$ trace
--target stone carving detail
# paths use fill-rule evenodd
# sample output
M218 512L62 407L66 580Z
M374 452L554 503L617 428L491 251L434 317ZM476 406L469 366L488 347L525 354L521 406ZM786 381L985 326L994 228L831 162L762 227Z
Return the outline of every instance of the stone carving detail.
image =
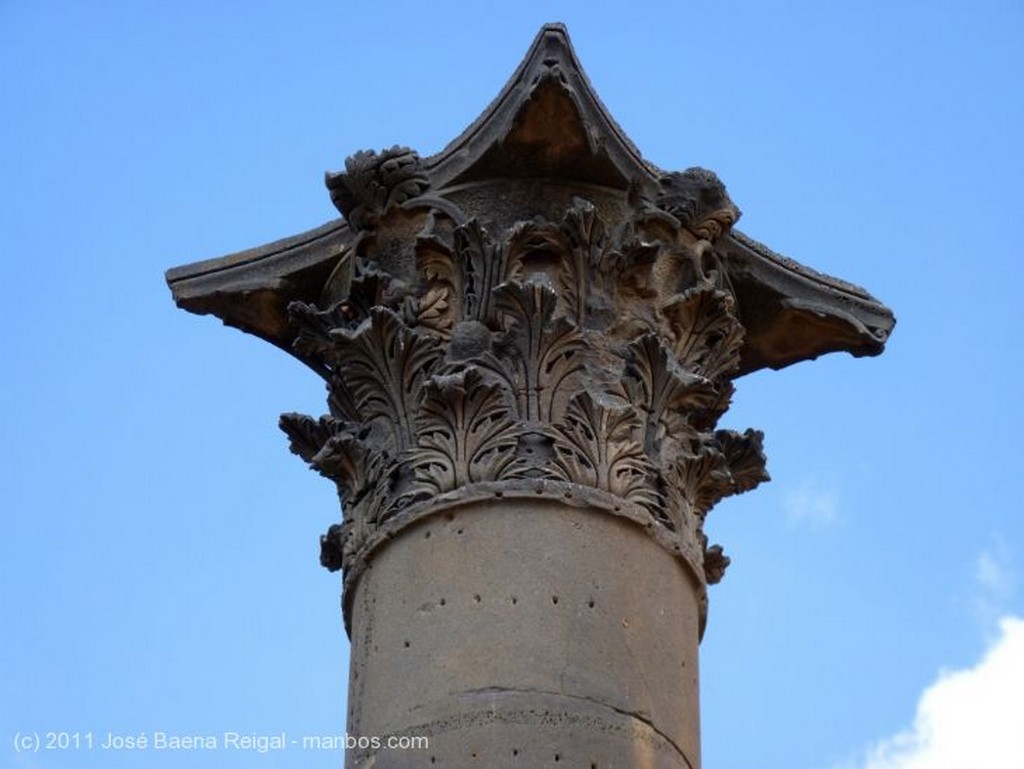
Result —
M519 433L512 409L499 385L485 381L479 369L464 368L456 372L432 377L428 383L419 416L419 444L411 461L417 482L427 486L432 494L447 492L475 483L496 480L505 477L515 460Z
M360 151L346 160L346 172L327 175L326 182L333 202L340 212L345 215L353 229L359 231L370 229L375 226L381 216L391 207L402 203L421 194L429 185L428 179L420 173L420 158L418 154L406 147L395 146L378 153L371 151Z
M628 403L605 394L594 394L587 389L572 397L562 423L556 427L561 437L555 443L555 465L562 479L595 487L638 504L664 525L675 528L664 513L665 501L659 490L657 469L638 439L642 424L638 410Z
M338 485L345 518L322 538L322 562L330 569L352 569L383 537L447 500L475 494L530 493L607 499L607 508L640 520L710 584L720 579L729 561L718 546L709 547L703 530L706 513L721 497L749 490L766 479L760 433L714 429L729 403L744 335L734 297L713 244L739 216L715 175L698 169L664 176L654 202L632 195L629 215L607 222L593 203L578 197L555 221L537 217L499 230L461 214L453 204L432 205L416 153L394 147L380 154L360 152L346 163L346 172L327 178L334 199L354 229L368 236L355 250L347 296L327 308L295 301L287 309L297 332L294 350L326 379L330 413L318 419L290 413L280 419L294 452Z
M740 216L740 212L731 201L723 184L713 172L700 168L691 168L684 171L665 174L660 179L660 193L657 200L657 207L677 218L679 223L697 237L713 242L730 229Z

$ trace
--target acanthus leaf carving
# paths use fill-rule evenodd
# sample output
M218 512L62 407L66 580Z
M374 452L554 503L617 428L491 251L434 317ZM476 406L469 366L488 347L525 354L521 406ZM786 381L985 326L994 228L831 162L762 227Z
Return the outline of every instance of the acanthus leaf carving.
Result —
M324 475L333 479L337 482L344 504L352 508L359 504L365 494L377 488L382 479L386 463L386 459L380 450L351 432L347 431L332 436L309 462Z
M450 373L432 375L426 384L423 403L417 418L419 441L412 463L417 480L430 487L433 493L442 493L470 484L498 479L514 460L519 433L502 389L498 384L486 382L478 370L471 367Z
M567 213L563 225L571 247L563 250L563 266L559 279L560 296L567 307L567 314L577 327L582 329L586 326L588 311L595 305L603 304L602 310L606 313L613 310L604 279L608 267L601 262L605 252L606 240L604 225L590 201L577 198Z
M348 295L342 305L345 314L334 328L354 328L368 317L372 308L384 304L387 291L392 281L392 276L382 269L374 262L361 257L356 259L356 268Z
M731 564L731 559L725 555L721 545L713 545L704 549L703 556L704 571L707 584L718 584L724 576L726 569Z
M747 428L742 435L732 430L716 431L716 440L722 448L733 484L732 494L741 494L753 489L762 483L771 480L766 470L766 459L763 449L763 432Z
M325 311L318 310L314 305L298 301L292 301L287 308L289 319L296 332L292 347L300 354L322 365L323 361L329 357L333 347L331 331L347 321L342 302L337 303Z
M450 289L442 285L432 285L420 299L416 311L416 320L419 325L432 330L440 336L446 339L450 337L454 325L450 315L452 305Z
M364 440L365 436L358 433L358 425L348 424L329 415L322 416L317 420L302 414L288 413L282 415L279 423L282 430L288 435L292 452L302 457L311 467L336 483L343 503L351 511L368 491L373 490L381 481L386 461L380 450Z
M332 371L328 377L328 406L330 415L348 424L356 424L360 422L360 417L351 392L343 377Z
M554 423L562 392L569 389L573 378L583 370L585 345L577 329L562 316L552 318L558 301L555 292L547 282L538 279L524 284L513 282L504 283L494 291L496 306L510 321L499 346L499 355L510 363L505 369L519 406L519 416L527 420Z
M671 479L681 490L686 503L696 515L699 531L708 512L722 498L747 491L769 479L765 466L765 458L761 443L763 436L759 431L749 430L742 434L729 430L719 430L712 435L703 433L704 443L696 453L689 454L682 452L678 455L672 469Z
M695 515L694 522L699 530L708 512L718 501L732 491L732 480L725 457L712 440L710 445L702 445L695 454L679 454L672 467L671 483L680 489L682 496L691 512Z
M352 539L352 528L351 521L347 520L339 524L337 523L331 525L325 534L320 536L320 565L332 572L342 569L349 560L352 550L349 544Z
M366 424L379 428L389 438L385 445L393 453L405 451L416 444L415 411L422 398L423 381L443 355L443 350L435 338L408 328L396 313L383 307L374 307L369 317L354 333L342 328L332 331L337 370L343 376L357 411Z
M503 240L496 242L476 218L454 228L451 244L432 233L417 238L416 248L417 264L428 285L419 303L418 322L447 340L457 323L468 322L494 325L493 294L498 286L520 276L523 259L533 252L552 247L552 227L524 221L514 226Z
M664 513L664 498L658 488L658 471L643 449L641 441L642 422L635 408L626 402L607 394L596 394L583 389L570 400L563 422L556 426L555 463L566 481L592 486L639 505L666 526L673 527L671 522Z
M662 287L657 282L653 273L655 265L664 246L660 241L645 238L633 222L629 221L620 227L615 240L616 248L604 258L606 279L615 287L610 292L614 298L614 315L608 328L609 335L628 342L646 333L657 333L661 331L662 322L657 312L657 306Z
M494 241L488 232L477 219L455 229L455 249L461 268L461 309L459 320L490 324L493 320L492 297L496 288L505 282L516 277L518 264L516 260L510 258L512 250Z
M279 427L288 437L291 452L299 456L308 463L312 463L314 458L320 451L334 433L334 420L328 417L322 417L318 420L303 414L291 412L282 414L279 419Z
M391 280L390 276L376 265L361 258L357 258L355 274L351 280L347 297L322 310L312 304L293 300L287 308L289 320L295 332L292 347L301 356L307 360L315 363L322 376L326 376L337 364L335 334L340 329L354 330L369 317L372 308L381 305L386 290Z
M506 259L508 264L514 271L506 269L504 275L506 280L517 278L530 269L530 261L534 267L545 268L544 262L551 258L557 261L558 255L565 251L568 245L560 227L550 222L532 220L528 221L518 222L511 227L505 239L505 248L508 253Z
M728 292L712 288L694 288L672 297L660 309L667 322L672 342L672 350L682 366L712 381L724 380L739 367L744 331L734 312L735 300Z
M676 445L692 450L700 439L699 430L692 418L713 406L718 398L717 390L709 380L683 369L655 334L648 333L628 345L628 360L623 384L629 401L642 406L646 414L644 429L644 445L650 455L658 456L667 437Z
M419 155L408 147L394 146L378 153L374 151L360 151L346 159L346 171L339 173L327 173L326 183L335 206L345 216L354 231L371 230L389 209L419 195L429 187L429 179L422 173Z
M416 247L417 267L424 276L426 287L419 301L417 323L445 339L449 338L455 325L459 319L461 301L460 297L461 281L457 264L453 254L454 246L434 233L417 236Z

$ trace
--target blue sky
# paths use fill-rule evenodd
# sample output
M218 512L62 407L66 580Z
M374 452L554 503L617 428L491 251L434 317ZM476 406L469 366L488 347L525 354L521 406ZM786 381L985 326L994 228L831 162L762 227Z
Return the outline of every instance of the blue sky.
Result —
M15 735L50 731L334 734L344 729L347 647L339 614L339 579L319 567L317 535L339 516L334 490L290 455L275 422L280 411L322 412L323 386L298 363L262 342L174 308L162 277L168 267L254 246L319 225L335 216L321 178L356 150L402 143L431 155L468 125L500 90L544 21L565 21L595 90L647 159L668 170L701 165L717 171L744 214L739 229L812 267L863 285L894 309L900 322L883 357L858 360L842 355L743 378L723 426L764 429L772 483L717 507L707 527L734 560L725 581L712 590L709 627L702 648L704 764L717 769L945 769L958 744L988 744L998 755L975 765L1024 760L1024 745L1004 743L998 718L958 716L1024 711L1024 586L1021 429L1022 288L1017 250L1023 240L1024 7L1017 2L810 3L517 3L488 8L452 3L70 3L0 2L0 200L5 438L0 447L4 555L0 560L0 766L51 767L180 767L181 757L164 753L14 752ZM190 767L338 766L336 753L190 753Z

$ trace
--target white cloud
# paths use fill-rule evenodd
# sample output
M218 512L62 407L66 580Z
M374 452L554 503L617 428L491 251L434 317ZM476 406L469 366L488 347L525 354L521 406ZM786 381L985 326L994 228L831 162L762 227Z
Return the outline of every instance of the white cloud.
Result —
M853 764L864 769L1022 769L1024 765L1024 617L1006 616L999 621L999 636L980 662L972 668L943 673L921 696L913 724L910 728L878 743L868 750L863 761Z
M994 619L1004 612L1013 595L1015 586L1015 577L1011 554L1004 541L995 538L991 547L981 552L975 563L973 601L975 611L984 625L991 625Z
M795 524L829 525L839 520L838 495L836 491L812 480L805 480L801 484L787 492L783 499L783 506L788 522Z
M1009 592L1012 584L1011 575L1005 562L1005 557L996 556L985 550L979 555L976 566L975 577L980 587L1001 596Z

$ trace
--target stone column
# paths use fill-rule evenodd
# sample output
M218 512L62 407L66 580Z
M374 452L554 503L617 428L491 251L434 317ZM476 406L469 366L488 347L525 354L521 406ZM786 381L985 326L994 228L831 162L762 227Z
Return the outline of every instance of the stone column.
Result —
M800 266L733 229L739 214L717 176L699 168L667 173L643 160L593 94L560 24L544 27L508 85L482 116L440 154L424 159L406 147L355 154L326 184L344 220L255 250L171 270L167 276L179 306L218 316L291 352L327 381L329 413L317 419L290 413L280 419L294 452L337 485L344 515L321 539L323 565L344 572L343 612L352 644L348 733L357 738L428 737L427 750L360 747L347 753L346 767L626 767L696 769L700 764L697 650L707 616L707 585L719 581L729 561L704 535L705 516L720 498L752 489L767 478L760 432L717 429L738 376L766 366L777 368L833 351L878 355L894 323L891 312L860 289Z
M378 754L374 766L509 767L699 767L698 651L701 581L632 520L616 515L613 501L563 487L532 493L528 490L444 506L404 532L381 552L353 589L349 733L365 735L421 735L429 737L430 751ZM350 755L349 767L371 765L357 750Z
M703 535L704 516L718 498L751 488L766 478L759 433L715 430L733 389L729 378L738 369L744 332L713 242L737 216L719 180L707 171L666 175L662 200L629 202L595 188L586 200L560 185L508 180L452 195L463 223L431 202L374 213L371 199L357 196L391 173L386 196L406 185L423 193L418 157L408 150L360 155L330 183L350 222L366 222L366 256L354 255L341 300L324 310L298 301L288 309L299 331L296 350L326 373L332 413L317 420L295 414L282 417L294 451L340 485L346 519L323 538L323 563L345 569L345 612L352 640L349 733L360 736L428 735L431 755L442 766L529 765L699 767L698 647L706 612L706 583L718 580L728 560ZM348 766L421 766L422 755L354 750ZM464 214L503 189L502 217ZM693 212L680 220L668 207L689 203Z

